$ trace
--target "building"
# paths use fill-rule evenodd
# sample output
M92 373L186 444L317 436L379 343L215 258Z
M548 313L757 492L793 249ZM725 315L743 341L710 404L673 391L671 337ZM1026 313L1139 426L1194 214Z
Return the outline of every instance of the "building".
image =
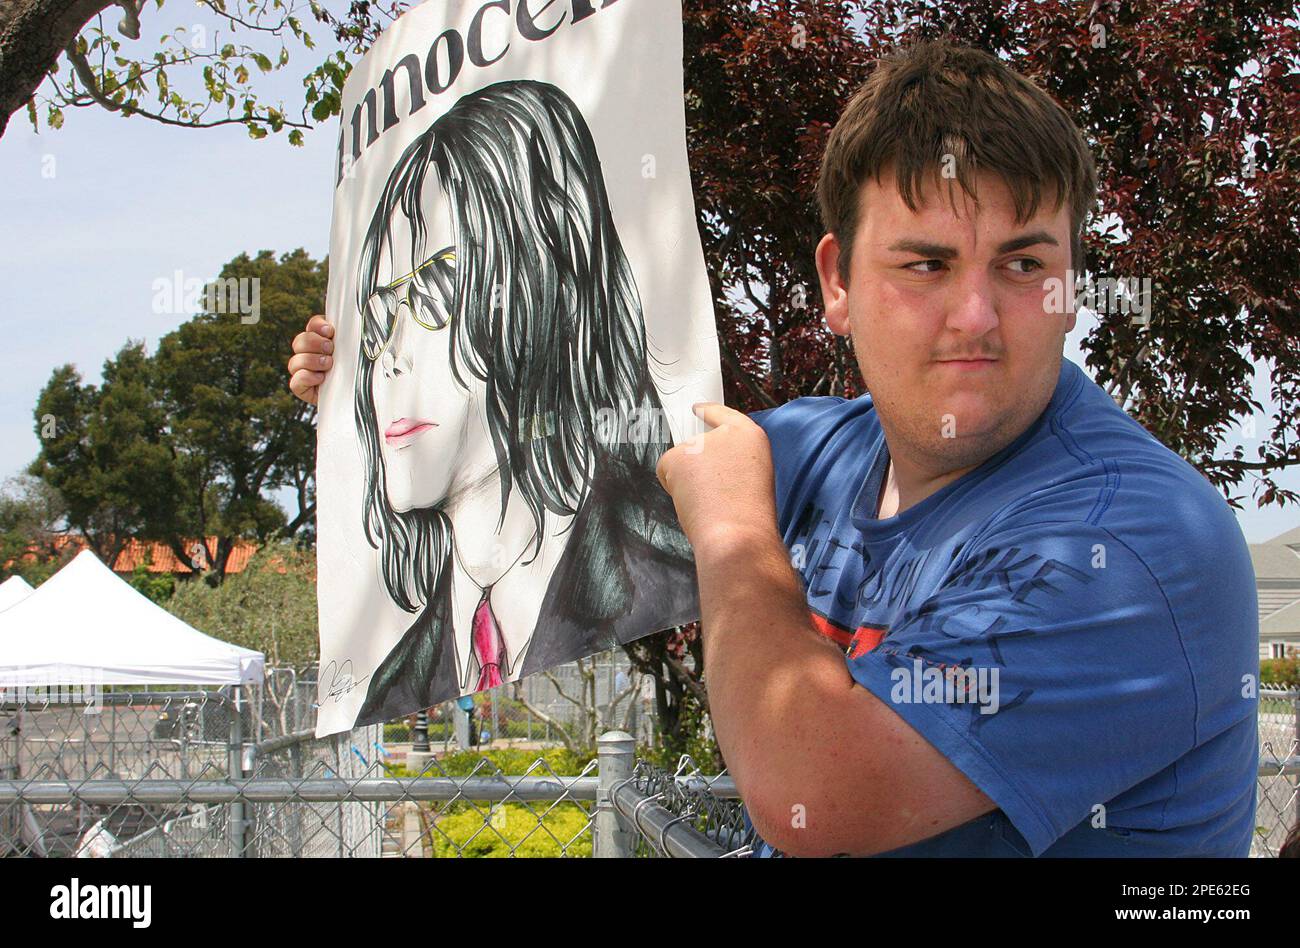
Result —
M1300 654L1300 526L1264 542L1249 547L1256 578L1260 626L1260 659L1285 657L1293 650Z
M123 544L111 566L114 573L129 578L138 566L144 565L149 573L182 576L205 570L211 560L211 553L217 549L218 538L209 536L205 543L195 540L186 540L184 548L191 553L190 561L180 559L168 542L130 539ZM236 540L228 559L225 574L232 575L241 572L258 549L257 543L247 540ZM77 552L89 548L88 541L77 535L61 535L53 538L48 550L60 558L70 559ZM4 564L7 569L13 565L11 561Z

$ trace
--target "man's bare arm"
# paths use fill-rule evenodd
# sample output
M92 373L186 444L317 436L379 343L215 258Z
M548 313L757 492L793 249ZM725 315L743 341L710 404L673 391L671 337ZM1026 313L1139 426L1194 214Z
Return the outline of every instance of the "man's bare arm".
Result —
M817 632L811 623L801 583L775 530L717 539L696 552L702 608L705 664L712 720L719 745L759 833L774 846L792 855L874 854L922 840L995 809L995 804L884 702L852 680L841 648Z
M659 463L659 477L673 499L695 554L699 578L705 661L711 715L719 745L759 832L772 845L793 855L873 854L925 839L994 809L996 805L890 707L852 680L843 651L813 628L803 588L778 531L770 448L763 430L744 414L715 403L700 403L696 413L714 428L668 451Z

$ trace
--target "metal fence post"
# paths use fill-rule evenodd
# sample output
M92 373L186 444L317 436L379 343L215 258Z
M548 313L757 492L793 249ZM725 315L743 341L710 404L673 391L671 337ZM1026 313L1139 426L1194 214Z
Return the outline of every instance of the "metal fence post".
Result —
M1294 690L1292 694L1292 718L1293 740L1291 751L1292 755L1300 756L1300 685L1293 685ZM1295 824L1300 825L1300 793L1297 793L1295 799ZM1300 783L1300 778L1297 778L1297 783Z
M301 806L289 806L289 842L291 855L300 858L303 854L303 822ZM301 744L296 741L290 747L290 777L298 779L303 777Z
M624 731L612 730L597 737L598 775L598 790L595 810L593 852L594 858L616 858L632 856L633 851L633 833L623 822L612 803L611 792L615 786L631 777L635 763L635 739Z
M230 731L228 755L228 771L231 779L240 779L244 778L242 746L243 742L242 725L242 685L234 685L231 690L231 699L227 705L231 713ZM245 830L244 813L245 805L241 798L230 804L230 830L232 857L238 858L245 856Z

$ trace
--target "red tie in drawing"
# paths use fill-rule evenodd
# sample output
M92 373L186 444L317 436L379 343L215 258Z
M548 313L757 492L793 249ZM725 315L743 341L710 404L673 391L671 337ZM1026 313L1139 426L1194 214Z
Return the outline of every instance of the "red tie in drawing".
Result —
M498 624L490 606L488 590L484 590L483 596L475 611L472 621L472 640L474 652L481 669L476 692L502 684L500 669L504 651L504 645Z

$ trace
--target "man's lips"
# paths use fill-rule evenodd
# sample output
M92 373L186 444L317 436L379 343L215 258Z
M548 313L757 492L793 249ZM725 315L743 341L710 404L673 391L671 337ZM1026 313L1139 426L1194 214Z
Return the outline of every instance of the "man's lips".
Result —
M408 444L420 435L437 426L434 422L422 419L415 419L401 418L394 422L386 429L384 437L388 444L401 447Z
M950 366L958 370L980 370L996 364L999 360L992 357L977 357L966 359L954 359L936 360L942 365Z

